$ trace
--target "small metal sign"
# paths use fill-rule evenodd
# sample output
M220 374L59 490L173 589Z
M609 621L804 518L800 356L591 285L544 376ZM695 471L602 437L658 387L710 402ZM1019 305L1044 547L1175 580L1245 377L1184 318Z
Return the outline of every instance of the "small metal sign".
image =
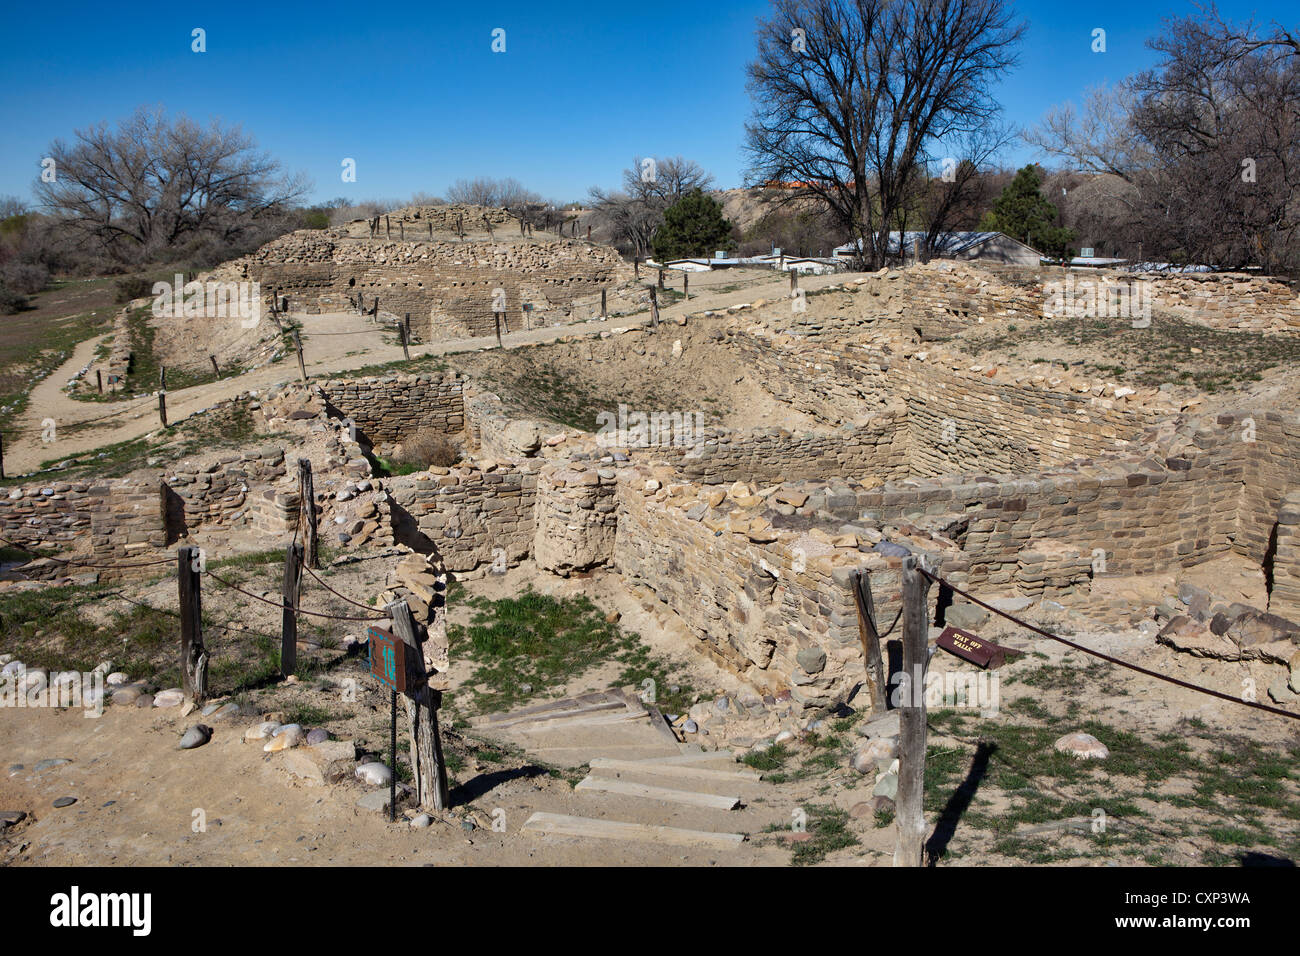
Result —
M405 644L391 632L377 627L370 627L367 632L369 652L370 673L386 686L396 692L405 692L407 688L405 657Z
M969 632L952 626L947 626L937 639L937 646L982 668L986 668L993 664L997 666L1004 662L1007 655L1019 653L1013 650L1001 647L988 641L981 639Z

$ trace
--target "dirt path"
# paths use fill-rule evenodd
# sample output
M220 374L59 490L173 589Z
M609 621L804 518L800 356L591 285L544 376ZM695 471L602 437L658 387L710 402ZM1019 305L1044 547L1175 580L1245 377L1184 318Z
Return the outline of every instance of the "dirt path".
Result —
M23 810L29 818L0 837L0 865L135 865L181 863L208 865L356 864L411 865L572 865L599 861L602 865L755 864L785 865L789 855L778 848L747 843L725 850L524 834L520 828L538 810L569 815L591 814L596 807L607 818L698 828L710 813L718 830L741 814L664 806L637 798L606 794L597 799L536 767L470 770L452 792L455 818L416 830L401 819L391 826L384 815L355 806L366 789L350 780L332 787L311 786L281 770L282 756L262 753L260 746L239 739L248 720L217 724L213 742L192 752L176 749L181 731L197 721L169 711L109 706L102 717L87 719L79 710L0 709L0 811ZM504 812L505 832L464 828L459 819L472 805L480 819ZM72 762L36 772L34 765L46 758L68 758ZM54 801L67 795L77 799L70 807L54 808ZM759 810L748 822L784 813L784 807L770 813Z
M82 402L70 398L62 389L70 377L88 363L100 338L82 341L67 362L36 386L16 429L22 437L6 443L5 462L10 475L33 471L47 460L64 457L145 435L158 427L158 401L155 394L115 403ZM352 312L302 316L305 365L309 377L329 376L362 367L402 359L401 345L383 343L381 328ZM734 276L724 273L701 273L691 279L700 293L660 309L665 322L681 315L788 295L788 275L778 274L755 281L749 276ZM278 363L219 381L167 392L168 419L174 424L189 415L250 390L259 390L296 378L295 360L290 355ZM648 322L648 312L622 318L595 319L568 325L512 332L503 337L507 347L555 340L564 336L595 335L613 328ZM494 336L457 339L410 347L413 358L496 347ZM845 281L843 275L800 277L800 287L811 291ZM59 432L56 444L41 442L41 421L53 417ZM669 286L680 289L681 274L669 273ZM740 281L749 282L742 290L731 288ZM94 427L72 429L86 422L95 422ZM697 278L708 276L702 288Z

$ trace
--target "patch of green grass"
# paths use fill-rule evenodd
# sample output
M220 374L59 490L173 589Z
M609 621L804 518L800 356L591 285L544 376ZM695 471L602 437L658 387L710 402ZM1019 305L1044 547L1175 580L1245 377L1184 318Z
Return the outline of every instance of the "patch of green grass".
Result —
M818 805L806 807L807 829L812 839L793 844L791 864L798 866L814 865L823 861L828 854L834 851L856 845L860 842L848 827L849 816L847 811L832 806Z
M585 597L557 598L528 589L517 597L490 601L479 596L466 602L475 611L468 626L450 625L447 632L453 655L471 660L475 666L466 685L479 712L506 709L531 697L553 692L575 677L633 647L637 638L604 619L604 613ZM532 686L530 691L521 690L524 684Z
M740 762L754 769L765 772L781 769L792 755L791 751L781 742L761 751L751 751L740 757Z

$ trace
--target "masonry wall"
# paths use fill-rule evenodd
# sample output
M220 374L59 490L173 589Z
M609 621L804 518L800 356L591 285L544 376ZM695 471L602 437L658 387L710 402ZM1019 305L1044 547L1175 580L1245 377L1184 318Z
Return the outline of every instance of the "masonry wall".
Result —
M524 321L525 305L531 306L528 322L547 325L569 318L576 300L598 295L601 289L629 280L632 270L612 248L576 239L448 240L351 238L337 231L302 230L280 238L219 270L226 279L258 281L269 306L271 293L290 296L291 311L308 313L354 309L358 294L369 310L377 297L379 310L401 317L410 312L415 340L430 341L494 333L494 308L503 308L512 327ZM504 291L503 300L494 294L497 288Z
M537 461L501 462L489 472L471 466L431 469L428 473L386 479L384 485L390 500L394 539L425 552L436 546L450 571L469 571L495 562L499 549L509 564L515 564L530 553L536 528Z
M739 480L769 482L845 475L876 476L883 480L902 477L908 473L908 444L904 418L898 409L887 409L856 427L848 426L831 432L793 433L784 429L762 429L750 432L735 432L708 439L690 449L671 449L670 460L675 461L682 478L707 484L730 483Z
M166 545L161 485L158 480L118 479L101 481L55 482L11 488L0 500L0 536L23 547L55 550L78 555L86 563L105 566L142 563L141 556ZM91 569L61 565L53 561L50 570L74 573ZM139 569L124 569L115 576L138 576ZM108 570L105 575L112 577L115 572Z
M205 462L181 462L162 479L166 490L168 541L174 541L196 527L226 525L248 515L250 499L254 486L265 485L285 475L286 471L284 449L277 447L266 447L262 449L222 456Z
M454 434L465 428L465 411L463 401L464 380L455 373L356 379L332 379L321 383L321 388L334 412L355 422L358 440L367 445L398 442L422 429L431 428L441 433Z
M559 461L544 463L537 476L536 503L536 522L532 553L539 568L566 575L571 572L609 563L613 557L617 526L616 497L617 472L598 463Z

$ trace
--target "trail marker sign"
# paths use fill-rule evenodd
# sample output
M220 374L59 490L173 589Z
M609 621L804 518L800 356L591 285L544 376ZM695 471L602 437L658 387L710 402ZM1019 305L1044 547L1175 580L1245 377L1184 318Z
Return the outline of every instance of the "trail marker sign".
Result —
M369 651L370 673L386 686L395 692L405 692L407 688L405 659L406 645L391 632L377 627L370 627L367 632Z

